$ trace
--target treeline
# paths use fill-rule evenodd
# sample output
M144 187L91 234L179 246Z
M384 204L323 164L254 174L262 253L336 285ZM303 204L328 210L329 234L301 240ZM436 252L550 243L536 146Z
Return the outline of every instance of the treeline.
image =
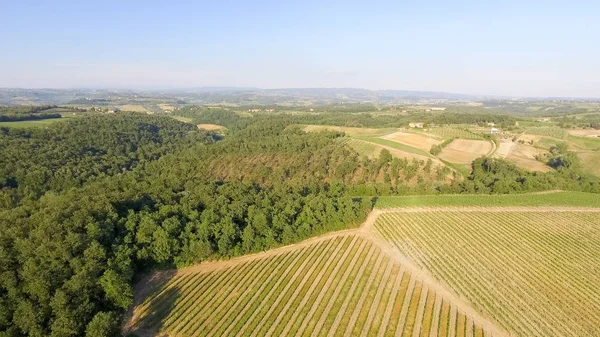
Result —
M532 192L550 190L564 190L579 191L595 193L600 193L600 183L597 178L583 174L574 168L562 166L556 172L531 172L520 169L514 164L506 160L494 158L479 158L473 162L470 176L461 182L450 185L440 186L439 193L488 193L500 194Z
M383 114L336 112L307 113L306 109L303 113L253 113L254 117L242 117L232 109L210 107L188 106L176 110L173 114L185 117L192 118L195 123L209 123L222 125L230 128L235 126L242 128L250 124L255 124L259 121L280 121L289 124L311 124L377 128L398 127L406 127L411 122L422 122L428 125L434 124L438 125L461 124L475 124L485 126L489 123L494 123L500 126L514 126L516 121L514 117L506 115L499 115L484 113L470 113L448 112L443 113L417 112L409 114Z
M430 153L433 155L437 155L447 146L455 139L453 138L449 139L448 139L437 145L433 145L430 150Z

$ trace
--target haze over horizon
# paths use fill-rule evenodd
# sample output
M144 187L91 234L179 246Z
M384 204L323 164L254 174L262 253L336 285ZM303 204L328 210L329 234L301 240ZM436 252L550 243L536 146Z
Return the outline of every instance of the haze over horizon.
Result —
M591 1L556 2L552 1L507 1L500 5L466 1L447 3L436 1L425 4L372 1L368 3L303 1L294 3L263 1L249 3L237 1L233 3L176 1L161 4L135 1L124 3L110 0L101 3L24 1L0 3L0 11L6 14L0 24L0 43L5 51L0 56L0 87L43 88L84 88L163 89L205 87L308 88L362 88L376 90L401 90L432 91L477 95L600 98L600 47L595 41L600 25L597 15L600 5Z

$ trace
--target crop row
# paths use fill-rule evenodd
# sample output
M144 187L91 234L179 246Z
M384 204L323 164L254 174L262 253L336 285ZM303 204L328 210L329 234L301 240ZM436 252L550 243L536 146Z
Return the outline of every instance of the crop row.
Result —
M467 298L476 308L497 321L509 330L520 336L542 335L565 336L600 335L600 291L597 287L600 281L600 275L594 272L595 266L600 259L600 225L597 221L597 214L580 212L482 212L448 212L444 211L386 214L377 219L376 229L383 237L392 242L418 265L429 270L436 278Z
M414 277L370 241L354 234L329 239L295 250L227 265L219 269L177 275L135 309L140 329L156 329L159 333L175 336L421 336L484 336L484 330L426 284Z

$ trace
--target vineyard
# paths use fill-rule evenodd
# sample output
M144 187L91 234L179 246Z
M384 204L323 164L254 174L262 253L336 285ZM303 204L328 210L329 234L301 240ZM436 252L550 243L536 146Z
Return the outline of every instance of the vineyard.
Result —
M249 258L224 263L215 267L208 264L181 270L173 277L134 309L129 329L138 335L195 336L467 336L492 336L489 331L427 283L415 276L370 240L359 234L339 234L286 250L263 253Z
M469 131L470 130L466 128L456 127L452 127L448 126L446 127L439 127L431 128L428 133L441 137L445 139L457 138L464 139L483 139L483 135Z
M382 237L391 242L417 266L427 270L438 280L469 301L477 311L494 320L517 336L600 336L600 272L597 265L600 260L600 224L597 212L592 212L587 209L546 208L542 209L513 207L500 209L473 207L469 208L409 208L384 214L379 217L374 228Z
M551 127L529 127L524 130L526 134L530 134L535 135L551 137L559 139L567 139L567 138L569 134L567 130L561 128Z

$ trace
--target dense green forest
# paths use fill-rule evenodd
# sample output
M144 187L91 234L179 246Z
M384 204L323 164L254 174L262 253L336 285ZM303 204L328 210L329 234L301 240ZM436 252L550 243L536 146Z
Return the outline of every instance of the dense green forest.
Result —
M295 125L313 123L328 124L339 120L336 114L243 117L230 110L190 107L177 112L198 122L224 125L229 129L224 138L170 118L131 114L80 117L42 129L0 128L0 336L118 336L121 316L131 302L134 282L140 274L153 269L187 265L209 259L226 258L292 243L321 233L355 226L363 221L377 195L441 193L509 193L561 189L600 192L599 182L579 173L576 166L557 165L557 171L546 173L526 172L503 160L482 158L473 162L471 175L461 180L447 169L433 167L431 162L393 158L388 151L382 151L378 158L361 157L344 143L344 134L335 132L307 133ZM347 123L381 127L405 122L396 118L357 116ZM451 115L443 120L488 121L480 116L456 117ZM567 149L558 149L554 158L568 155ZM440 123L441 117L432 117L431 122Z

